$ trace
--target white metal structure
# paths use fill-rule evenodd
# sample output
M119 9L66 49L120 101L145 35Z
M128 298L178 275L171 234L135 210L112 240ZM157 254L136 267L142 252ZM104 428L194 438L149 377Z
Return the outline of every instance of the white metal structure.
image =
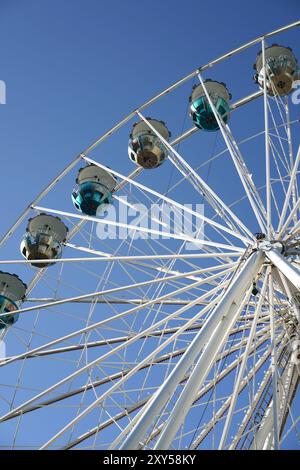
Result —
M25 301L16 312L19 321L0 331L7 353L0 359L0 426L3 448L72 449L263 449L297 448L299 443L297 406L300 358L299 354L300 286L300 232L298 183L300 155L299 118L293 116L298 110L289 96L279 96L267 89L271 82L265 62L265 50L274 35L295 48L299 21L262 36L198 68L133 111L81 153L36 197L2 238L1 270L13 268L28 285ZM141 210L139 222L85 215L73 209L70 194L79 168L87 164L95 165L117 179L111 195L115 206L126 208L133 217ZM35 260L12 256L26 229L27 219L41 213L59 217L69 230L63 242L63 252L61 258ZM219 129L217 133L206 133L194 127L186 129L187 119L175 139L168 141L143 113L154 105L153 117L164 120L173 133L177 105L189 96L193 83L201 84ZM160 139L168 157L160 167L146 171L135 167L126 156L127 143L124 139L124 157L112 158L119 151L122 128L130 130L136 119ZM205 84L207 70L217 79L225 79L233 94L236 83L245 79L244 94L230 103L231 113L230 126L221 119ZM250 77L241 76L238 69L241 55L248 60L255 57L260 47L263 67L260 83L265 88L255 90ZM183 213L191 222L192 232L169 230L170 211L178 223ZM100 239L98 229L104 226L115 238ZM149 209L159 205L162 212L155 216ZM204 213L197 211L194 205L204 203Z

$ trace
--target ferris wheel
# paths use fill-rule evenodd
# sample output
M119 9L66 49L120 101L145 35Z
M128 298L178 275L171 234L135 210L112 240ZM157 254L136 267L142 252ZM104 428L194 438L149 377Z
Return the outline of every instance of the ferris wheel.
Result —
M258 38L200 67L164 90L132 112L78 155L28 206L1 240L0 303L0 335L2 341L0 399L0 425L3 448L66 449L275 449L299 446L299 414L297 408L300 359L300 204L298 183L300 154L299 113L295 96L299 77L295 40L300 20ZM246 75L254 63L254 76Z

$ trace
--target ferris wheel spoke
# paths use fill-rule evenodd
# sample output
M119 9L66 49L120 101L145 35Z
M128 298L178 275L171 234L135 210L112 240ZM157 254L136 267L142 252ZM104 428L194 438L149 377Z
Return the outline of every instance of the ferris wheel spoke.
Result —
M268 101L268 111L272 120L273 127L269 129L270 142L281 163L283 168L286 173L290 173L291 168L290 163L288 159L288 155L289 149L285 150L284 145L289 140L285 137L280 135L279 130L281 128L286 131L286 122L284 121L282 125L277 125L273 110L271 105ZM276 138L276 143L278 143L280 147L280 152L278 149L276 144L275 146L274 138ZM275 130L275 134L272 133L272 129ZM277 103L277 98L274 96L274 98Z
M271 378L271 366L270 366L265 374L261 383L252 401L252 405L253 406L249 407L237 432L228 448L230 450L235 450L239 444L242 440L246 441L253 431L255 425L251 426L251 420L253 420L254 410L255 410L267 388ZM248 427L250 422L250 427ZM255 426L258 427L258 425Z
M133 429L123 445L123 448L134 448L142 438L148 427L153 420L153 412L156 416L165 405L170 396L176 387L177 383L196 358L207 340L208 336L212 335L220 320L220 315L223 316L224 309L232 297L236 283L241 283L246 291L247 281L248 277L244 275L247 271L248 276L251 277L257 269L258 270L263 258L261 254L255 253L248 260L239 274L231 284L224 296L223 301L218 304L215 308L209 319L190 345L187 351L177 365L172 373L160 388L155 396L156 398L144 413L143 418ZM174 411L180 401L181 405L181 413L183 409L187 409L186 405L182 405L181 400L178 400L173 410ZM174 427L168 435L168 439L171 438L178 429ZM185 389L188 390L191 383L190 379ZM244 305L245 298L238 300ZM213 360L211 355L208 364ZM182 393L181 397L187 398ZM172 416L176 419L174 412ZM189 401L192 398L190 394ZM193 373L193 378L196 376ZM181 417L185 416L181 414Z
M236 167L239 167L240 171L244 173L244 181L246 182L245 187L248 186L252 199L254 203L259 210L260 215L261 215L263 220L265 220L267 213L258 191L253 181L252 176L250 173L248 168L237 143L228 124L224 126L224 130L227 134L230 140L229 141L231 144L233 152L236 156L235 161Z
M9 240L0 265L24 271L27 286L17 275L1 272L0 277L20 286L20 294L13 287L8 311L5 286L1 292L0 347L7 345L8 354L1 354L0 364L2 368L0 424L13 449L30 445L35 448L180 449L184 448L269 449L291 446L292 430L299 441L295 396L299 380L299 365L294 363L294 344L299 340L300 287L299 236L300 232L298 186L300 147L294 157L294 141L298 145L296 132L292 134L292 126L300 126L288 99L297 76L296 57L290 47L266 45L267 38L300 25L299 21L259 37L201 66L132 111L79 154L34 199L0 241L0 246ZM234 103L224 82L201 78L213 66L252 47L263 47L256 57L255 70L256 92L247 91ZM194 127L184 124L174 138L160 116L145 118L144 110L171 113L159 100L167 94L178 106L181 96L172 92L184 84L188 87L199 78L200 83L193 86L189 107ZM121 174L118 159L109 158L119 149L120 128L125 132L131 127L128 146L130 161ZM253 134L237 139L227 120L245 116L250 109ZM186 160L178 145L194 136L202 141L201 159ZM106 212L96 212L102 203L137 217L131 223L120 218L106 221ZM189 193L207 208L205 216L184 201ZM50 423L38 433L26 433L41 419ZM95 149L106 140L112 151L96 155ZM188 231L175 222L187 212L189 219ZM73 210L65 188L76 178L72 193ZM14 256L15 240L21 236L21 257ZM221 130L222 142L210 138L208 131ZM47 228L46 245L39 239L44 221ZM263 131L254 110L263 115ZM106 229L109 224L106 239L96 229ZM265 153L265 172L261 158L251 158ZM165 161L164 166L154 172L143 170L160 166ZM160 208L157 216L151 212L154 206Z
M173 156L169 155L169 159L179 170L185 178L191 178L194 183L195 187L200 189L200 192L207 201L213 208L217 214L222 214L225 218L225 214L230 215L231 219L238 225L241 230L249 236L251 241L253 236L241 221L228 207L222 200L208 185L170 144L167 140L163 138L144 116L137 110L138 115L159 138L170 151ZM232 222L228 224L232 228ZM249 239L246 240L249 244ZM237 233L236 229L234 233ZM226 217L225 219L228 223Z
M0 418L0 422L8 419L8 418L32 403L60 386L66 382L76 377L90 368L94 365L98 364L117 352L123 349L136 341L146 334L150 334L156 328L163 324L170 319L177 316L188 308L193 305L192 301L189 306L182 307L182 308L160 321L152 325L148 328L132 337L125 344L121 344L108 352L69 375L39 394ZM208 311L211 309L211 305L206 306L200 312L187 322L175 333L175 337L179 336L184 331ZM54 340L46 346L53 345L63 340L79 334L90 329L96 325L89 325L89 326L66 337ZM162 344L147 357L147 361L150 358L155 356L158 352L166 347L174 338L172 336ZM208 293L204 294L201 298L205 298L219 290L223 287L222 284ZM29 351L24 355L32 354L45 347L45 345L42 347L36 348L29 352ZM20 358L22 355L19 356L7 361L6 365ZM143 364L145 362L143 361L138 364L134 370L135 373ZM106 320L96 323L97 327L107 322ZM213 301L216 302L217 298Z
M39 357L48 356L84 349L99 347L124 342L129 340L132 336L124 336L122 337L115 337L91 342L87 342L79 344L57 348L48 349L26 355L26 359L33 359ZM174 328L170 328L154 331L151 333L151 337L169 335L178 331L179 327ZM250 328L250 324L233 329L230 333L229 336L235 335ZM185 332L195 331L199 329L203 326L203 323L198 323L186 328ZM233 346L223 353L227 355L239 349L243 343L243 341L238 344ZM256 332L258 337L266 333L270 328L268 325ZM22 358L20 358L13 356L5 358L4 362L9 361L12 359L17 360ZM261 322L265 323L269 321L269 317L257 321L257 324ZM202 304L208 306L208 301ZM146 336L140 338L143 339L148 337Z
M277 249L272 248L268 251L266 251L266 255L284 276L299 290L300 288L300 271L290 263L286 261L286 259L281 255Z
M49 447L54 441L60 437L71 427L80 419L88 413L96 406L102 401L107 394L107 392L104 393L104 394L97 398L97 400L93 403L85 410L78 415L74 420L67 425L52 438L45 444L41 447L41 449L45 449ZM111 392L117 388L118 384L117 384L111 388L110 391ZM137 368L140 369L140 364L130 372L134 372ZM161 345L158 349L161 349L165 345ZM152 356L153 354L152 352L148 357L148 358ZM123 378L121 382L125 380ZM151 399L152 400L153 396Z
M292 131L291 126L290 115L289 102L287 97L284 105L286 118L286 131L288 142L288 148L290 167L291 171L292 170L294 163L293 145L292 140ZM297 180L295 180L292 192L292 195L293 207L295 207L297 203L299 196ZM295 217L295 222L297 219L297 217Z
M89 248L70 243L66 243L66 246L84 252L91 254L98 255L100 259L101 257L105 260L113 259L111 260L116 261L127 261L133 263L140 261L151 259L154 261L157 259L165 260L166 259L171 259L176 260L178 259L186 261L188 265L187 259L210 258L215 259L223 263L233 260L230 258L240 257L240 252L217 252L209 251L204 248L201 253L195 252L191 254L170 253L170 255L162 255L158 254L152 255L147 255L148 257L136 255L128 256L121 256L115 255L94 249ZM192 267L197 267L193 264L188 264Z
M192 255L163 255L135 256L113 256L106 252L106 257L103 257L104 252L100 252L76 245L67 243L67 247L68 246L75 249L81 251L94 254L98 253L103 256L100 258L90 258L90 260L111 261L119 261L142 266L162 273L164 272L170 274L180 274L180 272L171 269L167 267L162 267L159 263L155 266L143 263L140 262L143 260L159 260L170 259L174 260L179 259L186 260L190 259L207 258L213 258L214 254L212 253L205 253L202 257L203 253ZM240 254L233 252L234 253L223 254L215 253L215 256L219 258L227 258L223 266L225 265L226 261L232 257L240 256ZM193 277L186 275L187 278L193 279Z
M282 442L286 439L292 430L295 430L297 435L298 440L299 442L299 432L297 430L297 426L299 422L300 418L300 416L299 415L295 421L294 417L292 420L292 424L288 430L285 433L282 438Z
M300 160L300 146L299 146L297 154L292 171L291 170L291 175L287 192L284 202L281 214L281 216L277 230L277 232L280 232L282 228L285 218L287 209L290 202L290 198L295 184L295 180L297 173Z
M263 37L261 42L262 52L262 64L263 80L264 112L265 134L265 156L266 178L266 193L267 215L267 234L270 240L273 230L272 226L271 205L271 191L270 158L269 124L268 105L267 82L267 70L265 52L265 38Z
M126 315L137 311L146 307L147 303L142 306L138 305L138 306L126 311L116 315L115 316L87 326L81 329L67 335L54 340L48 343L21 354L11 359L0 364L0 365L6 365L14 361L25 357L29 354L34 354L48 347L50 347L63 341L66 341L78 335L99 327ZM194 305L198 302L204 300L219 290L223 289L227 285L229 281L224 279L218 286L207 292L200 297L198 297L193 301L188 304L185 308L189 308L190 306ZM190 286L175 290L172 294L168 293L156 299L157 300L163 300L171 296L175 293L177 295L190 289ZM206 278L205 280L197 281L193 286L199 285L206 282ZM232 270L232 268L224 271L223 275L229 274ZM153 300L150 300L147 304L152 305ZM210 276L215 278L219 275L217 273L216 275ZM205 311L201 311L200 315L205 313ZM187 323L186 327L190 326ZM176 314L179 312L177 310ZM206 308L210 306L208 305Z
M178 234L169 232L165 232L152 229L140 226L136 226L114 221L112 220L101 219L97 217L87 216L83 216L78 214L61 211L56 209L40 207L41 206L35 206L34 209L64 216L71 217L83 220L97 222L97 223L126 229L135 231L136 230L139 232L159 236L166 236L164 237L190 242L201 245L205 245L215 247L231 250L235 249L237 251L242 252L244 249L233 245L228 245L206 240L202 238L200 239L190 237L183 234Z
M274 418L274 399L272 398L268 406L264 411L263 417L262 417L260 425L257 430L255 434L251 444L250 449L254 450L271 449L279 448L279 443L280 442L276 443L276 433L277 425L275 429L272 427L276 418L278 418L278 414L277 409ZM279 387L278 395L281 405L283 401L283 390ZM272 383L272 369L271 371L270 383ZM286 374L286 369L283 373L284 377Z
M123 243L128 244L128 240L124 240L121 244L118 250L114 253L110 253L89 248L80 246L75 244L66 243L66 246L91 254L97 254L98 256L106 259L110 257L114 260L121 261L125 260L125 256L116 258L117 254L120 250ZM182 259L185 264L193 267L197 267L195 264L188 261L189 255L186 259L182 257L177 258L174 254L174 251L167 249L166 251L170 253L170 256L166 255L166 258L163 257L162 259ZM132 257L133 264L141 264L142 266L141 260L150 259L151 255L145 256L145 250L135 249L134 251L143 255L140 261L138 257L135 261ZM157 261L157 256L160 256L151 246L153 254L152 259L154 263L159 267L162 265ZM128 263L132 259L128 256ZM155 240L155 244L159 241ZM204 252L208 250L203 249Z
M285 243L290 241L296 238L296 237L299 233L300 229L300 221L298 221L292 228L292 229L288 231L286 235L285 235L283 239ZM296 246L298 243L295 244L295 245Z
M50 355L64 352L68 352L80 349L101 346L118 343L126 341L132 337L120 337L87 343L71 346L64 347L55 349L47 350L27 356L27 358L35 358L41 356L46 356ZM176 332L179 328L171 328L165 329L156 331L151 333L151 337L168 335ZM229 336L235 335L246 330L251 327L247 324L246 325L236 328L231 331ZM226 349L224 354L226 355L230 354L239 349L240 345L236 343L236 345L230 347L230 349ZM199 323L185 329L186 334L191 331L196 330L202 327L202 323ZM261 336L267 331L269 327L265 326L257 332L257 337ZM266 323L269 319L262 319L261 322ZM142 339L147 337L145 335ZM7 358L8 361L11 358Z
M274 287L272 273L272 268L268 271L269 289L270 318L271 340L271 346L272 350L271 355L272 377L272 392L273 397L272 404L273 424L272 429L273 429L274 449L279 449L279 440L278 417L278 377L277 360L278 362L276 347L276 336L274 316L275 316L274 301Z
M113 417L107 420L101 424L90 430L86 433L80 436L74 440L68 443L69 444L61 449L63 450L69 450L75 447L79 444L93 436L96 435L106 428L114 424L118 421L140 409L148 402L150 398L142 400L123 411Z
M184 289L188 290L199 285L209 283L209 281L216 279L228 272L232 271L236 268L237 264L236 262L225 265L224 264L211 268L206 268L184 273L176 274L175 275L157 278L142 282L124 286L91 293L55 301L30 307L22 308L14 312L18 314L51 307L68 303L80 300L94 298L114 293L151 285L163 282L166 282L188 277L216 270L221 270L228 265L228 269L213 276L200 278L196 283L183 288ZM174 292L179 293L185 290L178 290L167 294L167 298L172 296ZM144 307L145 305L135 307L138 309ZM4 314L0 314L0 318L5 315ZM149 300L149 305L153 301Z
M193 402L193 405L197 403L202 397L208 393L220 382L225 378L239 365L242 360L242 356L240 355L234 360L225 368L218 372L217 376L209 380L207 384L203 385L201 389L197 393ZM217 356L216 361L220 361L247 344L247 337L235 346L221 353ZM265 328L264 331L261 331L262 337L257 343L251 347L250 354L254 353L256 349L267 341L269 337L269 332L266 332L268 328ZM154 431L152 431L144 442L144 445L149 444L156 436L160 434L164 427L164 423L157 427ZM183 380L183 383L187 381L189 377L189 373Z
M218 411L216 416L206 425L202 427L203 429L193 444L191 448L193 449L197 448L200 444L213 429L217 424L223 417L227 409L230 409L231 402L229 398L225 403L223 407ZM254 377L256 373L263 364L267 358L269 352L267 351L264 355L258 366L255 370L250 371L249 376L247 371L247 377L240 383L240 387L237 393L240 394ZM251 351L250 358L252 353L254 353L259 345L258 343L252 346ZM244 356L240 355L237 361L241 362L243 357ZM223 423L222 426L223 429Z
M266 214L265 209L253 182L249 171L230 130L229 126L224 124L217 111L207 90L204 82L200 73L199 72L198 77L210 106L212 110L230 154L249 201L261 230L264 232L265 228L264 218Z
M276 170L278 175L279 181L281 185L284 196L286 196L286 192L287 192L284 184L285 180L285 179L279 166L279 162L282 165L285 172L285 174L289 175L289 168L286 168L286 166L282 160L278 150L274 144L273 139L270 139L270 147L274 163L275 163ZM273 199L274 203L277 202L275 197L273 195ZM273 185L271 181L271 189L273 189ZM279 214L278 220L280 219L280 215ZM274 178L271 179L274 181Z
M107 396L111 393L143 366L146 362L167 346L174 338L172 336L168 339L136 366L124 377L88 407L53 438L51 439L51 443L72 426L99 403ZM120 346L98 358L92 362L88 364L53 386L29 400L24 404L16 408L1 418L0 421L5 420L14 415L30 404L69 380L83 372L85 370L90 368L94 364L96 364L113 354L118 350L123 349L124 345L120 345ZM177 331L175 336L177 336L189 326L193 324L197 319L210 309L210 306L206 307L200 313L186 323ZM143 332L130 339L125 345L125 348L129 344L140 338L145 332L144 330ZM161 321L149 328L147 332L151 332L152 329L155 328L165 321ZM44 446L48 447L50 441Z
M262 306L264 301L267 287L269 270L267 270L266 276L265 276L259 300L255 311L254 318L252 322L251 330L249 334L247 345L244 352L243 358L235 384L229 409L227 414L225 423L221 438L220 440L219 449L223 449L226 444L226 442L233 414L237 399L239 388L245 372L245 368L247 363L250 350L256 331L257 325L257 321L261 313Z
M123 377L131 371L131 369L125 369L121 371L106 377L105 378L83 386L74 390L65 393L48 400L26 408L20 411L13 415L7 419L13 419L21 414L24 414L40 409L58 402L64 400L92 389L106 384ZM184 353L185 349L178 350L159 356L154 360L145 364L140 370L141 371L146 368L151 368L151 367L166 361L171 358L176 358Z
M161 267L161 265L156 258L159 252L159 249L162 248L164 252L166 251L174 255L174 250L171 250L166 247L158 240L154 240L154 244L158 246L156 251L146 238L146 243L149 247L154 256L153 257L153 262L158 266L156 267ZM77 247L78 250L80 250L108 257L110 254L106 252L100 252L96 250L90 251L86 248L81 247L81 248L77 245L69 245L72 247ZM192 263L186 259L182 258L178 258L174 257L171 257L172 261L171 261L173 265L177 259L182 259L182 262L188 266L192 266L190 267L195 268L198 266L194 263ZM119 249L113 254L116 255L120 251L122 246L124 242L131 248L131 244L126 240L124 240L119 247ZM205 253L211 253L211 250L207 249L208 248L203 247L202 252ZM185 242L183 242L179 250L178 249L178 254L180 254L184 246ZM145 254L144 250L136 250L135 252ZM134 264L141 264L141 260L137 263L136 261ZM218 261L223 262L220 258L218 258ZM227 261L231 259L229 257Z
M119 386L134 374L138 370L150 359L167 346L171 342L174 340L173 336L178 336L183 331L191 324L200 316L202 316L205 310L210 310L204 308L199 314L189 321L178 330L176 334L172 336L163 343L153 351L143 360L132 369L125 377L121 379L107 391L105 392L99 397L75 418L69 423L47 442L40 449L45 449L49 447L53 442L63 435L66 431L72 427L81 419L88 413L91 411L100 403L111 393L116 390ZM159 326L162 322L158 322L155 326ZM132 341L133 340L128 340L127 345ZM140 335L136 335L135 339L141 336ZM99 363L99 359L97 359L96 363ZM153 395L151 399L153 399Z
M281 238L288 229L299 208L300 203L300 199L298 199L296 203L293 207L290 213L282 227L280 231L279 232L278 237ZM299 223L298 225L297 221L292 230L292 233L296 233L297 228L299 228Z
M216 414L214 421L209 422L195 439L191 445L191 449L197 449L201 443L212 430L216 422L220 420L224 415L230 406L231 400L231 395L219 409ZM270 356L271 352L271 348L268 348L264 353L258 360L254 367L249 370L246 377L241 381L239 391L238 393L241 393L259 370L263 366ZM254 407L254 403L252 402L249 407L247 411L249 415L249 420L253 417ZM283 332L279 338L282 340L284 336Z
M297 425L299 417L295 420L291 407L297 388L299 380L298 378L299 374L299 367L296 365L290 368L292 369L290 375L287 380L287 385L284 391L284 401L281 421L280 424L280 440L281 444L283 443L289 433L294 430L297 436L299 442L299 433L297 429ZM292 424L285 434L282 433L286 430L285 429L288 416L291 418Z
M229 208L226 209L224 202L219 198L214 194L211 189L196 173L198 180L199 178L204 189L207 194L211 194L211 196L217 200L219 205L222 206L223 210L219 209L218 210L219 213L226 211L230 213L232 217L235 221L243 230L248 236L248 238L244 236L239 232L226 227L210 219L199 213L194 211L188 207L181 204L172 199L153 190L140 183L129 178L114 170L110 170L108 169L98 162L87 157L84 157L84 160L99 167L100 168L108 170L113 174L128 181L129 183L146 192L153 195L162 200L173 206L185 211L196 217L201 218L204 222L216 227L240 239L247 244L253 239L253 236L249 230L238 219L232 212ZM194 171L189 165L188 167L189 172ZM179 154L171 147L173 152L175 152L179 157ZM180 157L185 163L186 166L188 164ZM170 144L166 141L165 141L168 145ZM160 139L163 139L162 135Z
M291 356L289 345L291 341L290 333L296 332L293 328L289 333L287 328L284 332L286 338L280 351L275 348L278 340L275 336L275 332L274 305L275 299L273 291L273 277L277 283L278 277L274 275L276 271L272 267L269 276L272 274L271 282L269 288L270 317L271 345L271 358L270 367L268 373L268 382L264 381L264 386L268 385L268 390L263 393L268 394L267 405L260 413L259 425L249 442L248 434L253 430L248 430L245 440L248 442L248 448L260 449L265 448L279 448L280 438L282 431L284 419L284 409L287 407L285 403L287 395L285 387L290 372L293 368L293 363L286 359L286 355ZM282 274L278 272L284 288L287 285ZM258 389L257 396L259 400L262 391ZM290 395L287 403L291 403L293 397ZM278 373L281 369L281 375ZM296 375L300 373L298 370ZM237 441L235 440L235 446Z
M286 294L287 298L296 318L297 318L299 323L300 317L300 309L299 305L297 301L296 294L292 284L288 281L286 277L279 271L278 273L282 285L282 289Z
M127 408L125 412L124 411L115 416L114 419L110 419L102 423L101 423L91 430L75 439L74 441L69 443L64 449L70 449L74 447L85 440L96 434L108 426L113 425L115 420L119 420L126 416L126 412L130 414L145 405L148 400L147 398L140 401L137 405ZM217 384L219 382L231 372L241 360L241 356L220 373L216 379ZM205 385L197 395L195 402L198 400L212 389L214 385L214 380ZM147 439L147 443L154 439L161 429L156 429ZM268 334L267 337L263 336L255 347L252 345L251 354L258 345L262 344L268 339ZM220 360L224 357L225 352L217 359ZM227 351L226 354L231 354L231 351ZM187 380L188 377L183 379L183 382ZM243 340L242 344L246 343L246 340ZM181 351L179 353L181 354L185 351Z
M288 417L290 416L294 425L294 419L291 407L297 387L299 372L299 366L296 364L290 363L286 369L279 378L279 383L281 387L282 393L280 404L279 436L281 446L284 440L283 435Z
M225 149L219 152L197 166L195 168L196 171L205 166L225 155L228 151L228 150L227 146ZM238 146L249 142L258 137L265 134L265 130L263 130L248 137L244 139L241 139L237 144ZM274 123L274 127L270 128L270 131L274 131L274 129L277 133L279 128L280 129L286 126L286 123L282 123L284 124L279 124L275 125ZM170 192L177 187L185 180L185 177L183 177L178 181L170 188L169 192ZM289 122L290 125L299 124L299 120L293 120ZM263 186L259 188L258 189L258 190L266 188ZM259 92L259 97L260 96L264 93L263 92ZM233 207L230 203L229 208ZM245 198L248 196L246 195L243 197Z
M214 344L211 343L205 348L190 377L175 406L155 446L155 449L162 449L168 447L175 436L186 415L190 406L193 402L194 396L192 390L196 390L201 387L207 375L212 367L218 352L224 343L229 333L227 329L229 325L219 325L214 335L218 336L218 347L213 351ZM246 294L236 314L242 311L251 294L251 289ZM183 410L180 420L178 418L178 410L180 406ZM229 328L230 328L233 322L231 322Z
M219 230L218 227L219 223L213 226L213 227L219 236L220 235L229 245L233 245L232 241L226 236L225 235L222 230ZM165 245L162 244L159 240L155 240L155 244L164 249L165 249ZM159 202L159 198L155 201L151 200L151 199L147 194L147 197L149 200L151 204L158 204ZM211 249L207 246L203 246L202 249L203 252L210 252L211 254ZM153 249L150 244L148 239L144 239L149 246L153 251ZM183 242L178 252L179 253L183 250L184 246ZM205 235L205 240L209 241L213 241L211 239ZM149 211L148 209L147 213L150 218L151 216L150 209ZM139 202L138 200L137 203ZM200 230L201 232L201 227ZM219 250L220 252L220 247Z

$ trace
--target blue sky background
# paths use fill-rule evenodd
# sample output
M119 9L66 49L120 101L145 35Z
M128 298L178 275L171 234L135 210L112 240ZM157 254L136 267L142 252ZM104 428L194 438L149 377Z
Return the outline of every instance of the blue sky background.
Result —
M297 0L277 1L253 1L249 3L235 1L217 2L212 5L197 1L176 2L172 1L85 1L73 0L33 1L1 0L0 34L1 42L1 78L7 84L7 104L0 107L1 129L0 149L3 163L2 171L11 177L2 179L2 194L10 193L9 206L5 219L6 226L17 218L21 208L31 201L47 181L51 178L81 150L131 110L197 66L263 33L295 20L300 9ZM11 192L11 178L18 190ZM114 159L121 159L121 155L114 155Z
M7 104L0 106L0 152L2 176L1 181L1 235L16 220L23 209L71 159L130 111L173 82L204 63L264 33L294 21L299 17L299 4L298 0L242 2L235 0L208 2L193 1L151 0L110 1L102 0L0 0L0 33L1 55L0 79L5 81L7 89ZM252 66L258 48L253 48L242 57L222 64L213 77L227 83L233 95L233 101L256 89L252 81ZM191 124L185 119L187 102L191 86L190 82L177 93L178 108L173 108L167 97L162 105L155 105L156 117L166 120L174 137ZM127 156L127 141L130 125L115 136L112 147L105 143L95 154L102 162L127 174L134 168ZM258 116L254 107L250 107L249 116L243 111L244 121L233 120L237 138L242 138L262 128L262 114ZM201 162L201 154L211 152L215 137L205 135L201 145L195 137L185 146L189 162L195 166ZM75 176L74 172L49 198L49 204L71 211L70 194ZM234 199L231 173L226 173L227 179L224 184L224 170L222 166L215 168L215 184L229 201ZM169 167L165 166L150 183L157 189L170 176ZM13 258L19 256L19 249L14 240L2 252L1 257ZM283 42L299 52L299 35L292 31ZM32 273L16 268L27 283ZM190 202L188 188L181 198ZM140 180L149 184L149 176L144 174ZM293 116L299 116L299 110L293 109ZM216 147L222 149L220 136Z

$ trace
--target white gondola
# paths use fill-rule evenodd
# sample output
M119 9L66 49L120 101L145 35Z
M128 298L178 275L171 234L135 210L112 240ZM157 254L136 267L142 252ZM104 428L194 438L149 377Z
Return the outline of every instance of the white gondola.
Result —
M116 178L109 172L94 165L89 165L80 169L76 181L77 185L72 194L73 203L76 209L87 215L92 216L96 215L98 209L101 205L111 203L112 199L112 193L116 185Z
M207 131L215 131L219 129L219 127L206 95L204 87L205 86L206 90L212 101L216 110L224 123L228 122L230 115L230 106L229 102L232 97L223 82L219 82L207 79L204 83L204 86L202 84L196 85L193 88L192 94L189 99L191 104L190 107L190 115L198 128Z
M134 124L132 132L130 136L128 151L130 159L145 169L151 169L160 166L167 157L167 149L156 134L149 127L143 120ZM164 139L168 141L171 135L164 122L149 118L147 119L151 125Z
M18 314L11 313L18 309L20 302L24 299L27 287L22 281L16 274L12 274L0 271L0 331L16 322L18 318Z
M274 44L271 46L265 48L266 76L267 74L266 83L267 93L271 96L277 95L282 96L289 94L292 91L294 82L298 79L298 73L297 60L291 48ZM263 64L262 50L257 56L254 68L256 71L254 78L261 88L264 89L264 80L265 74Z
M63 242L66 240L68 229L60 219L51 215L41 214L31 219L30 219L24 236L21 243L21 254L28 260L40 260L55 259L61 256ZM46 263L33 262L31 263L34 267L43 268L49 266L54 262Z

